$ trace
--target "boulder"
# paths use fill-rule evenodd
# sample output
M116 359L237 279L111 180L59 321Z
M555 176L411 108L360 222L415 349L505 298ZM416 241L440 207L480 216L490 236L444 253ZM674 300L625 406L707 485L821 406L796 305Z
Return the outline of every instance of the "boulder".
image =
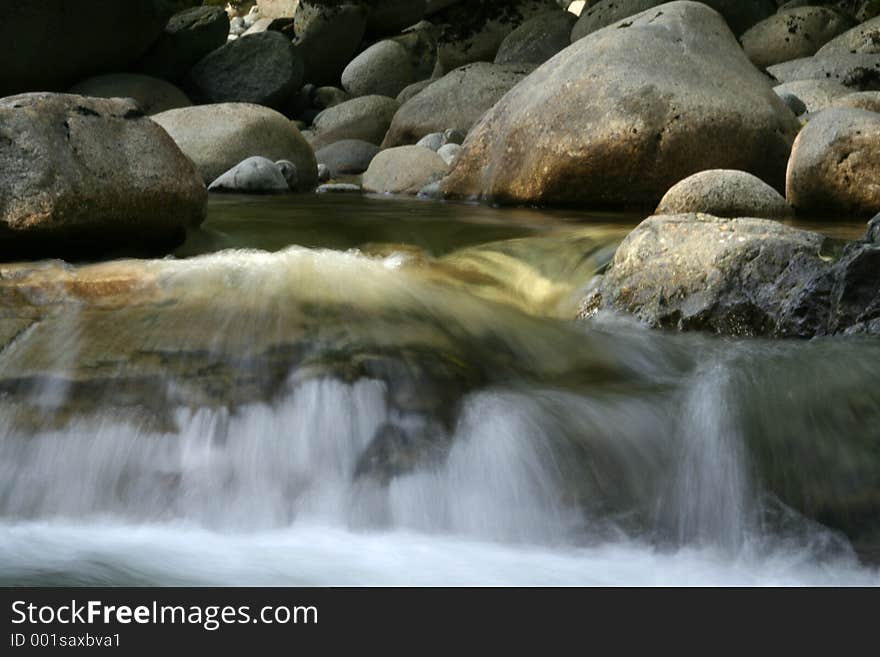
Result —
M860 109L875 112L880 112L880 91L866 91L851 93L835 98L828 107L833 108L847 108Z
M66 89L78 81L98 74L123 71L131 67L160 36L171 13L163 0L127 0L123 2L83 2L79 0L41 0L3 3L3 19L0 23L0 41L9 49L0 72L0 96L26 91L50 91Z
M442 177L448 169L447 165L437 153L419 146L402 146L381 151L372 161L363 176L363 190L370 192L405 194L416 194L423 186Z
M875 54L880 53L880 16L858 25L838 36L824 45L817 53L820 57L836 54L858 53Z
M329 7L310 0L301 0L296 8L294 28L296 36L295 45L304 63L306 81L318 85L328 85L339 86L342 71L360 49L366 28L366 10L361 6L350 4Z
M762 180L746 172L733 170L708 170L692 175L676 184L663 196L654 214L672 214L703 213L721 217L756 217L772 219L789 217L793 212L782 195Z
M858 109L827 109L813 116L795 140L788 166L786 186L786 197L799 214L821 214L831 216L849 215L870 216L880 211L880 114Z
M807 106L800 98L789 92L776 90L777 94L795 115L799 117L807 112Z
M226 12L222 7L202 6L193 8L174 15L168 22L162 34L140 61L139 69L146 74L176 82L182 82L193 67L209 53L225 44L230 30L230 22Z
M751 61L760 68L813 55L824 45L835 37L845 32L853 26L853 21L848 17L827 7L806 6L781 11L761 21L743 33L740 40L745 51Z
M351 99L350 95L342 89L334 87L318 87L313 93L311 101L317 109L326 109L338 105Z
M575 15L567 11L551 10L537 15L526 21L508 35L500 45L494 60L496 64L519 64L540 65L565 48L570 44L570 34L576 20Z
M440 147L437 152L447 165L451 167L461 152L461 145L454 143L447 143Z
M437 152L443 144L444 133L440 132L433 133L430 133L421 138L416 144L416 145L424 147Z
M819 111L829 106L835 99L852 93L852 90L835 80L825 79L818 80L798 80L781 84L773 88L780 97L784 92L790 94L801 100L806 107L806 111L811 113Z
M645 11L665 4L665 0L599 0L591 3L581 14L571 33L571 41L575 42L593 32ZM724 18L735 35L739 35L760 21L774 14L778 10L773 0L702 0L702 2L719 12Z
M181 90L165 80L137 74L108 74L87 79L70 88L70 93L85 96L105 98L132 98L148 116L172 109L191 106L191 102Z
M300 0L257 0L257 4L261 17L273 19L278 18L287 18L295 16L296 10Z
M211 182L240 162L252 156L262 156L274 160L288 160L296 166L299 176L299 190L313 189L317 181L317 167L312 149L293 124L278 112L258 105L231 103L191 107L162 113L151 117L168 132L181 149L196 165L205 182Z
M453 128L465 133L513 87L532 70L524 65L499 65L486 62L479 62L461 67L430 84L426 88L403 104L394 116L382 147L388 147L415 143L427 134Z
M796 298L809 282L826 271L827 264L821 255L827 239L819 234L790 227L776 221L751 218L721 218L699 214L650 216L627 236L618 249L599 289L585 300L583 307L584 316L599 308L632 314L651 327L686 331L698 330L734 336L798 335L797 324L784 319L789 313L788 300Z
M163 130L144 115L132 101L124 99L99 99L67 94L33 93L0 99L0 255L18 259L32 255L81 257L116 249L134 248L139 251L165 248L182 239L186 228L199 225L206 217L206 189L195 168Z
M201 98L211 103L237 102L250 103L279 108L303 85L303 63L289 40L281 33L269 31L248 36L230 42L206 56L192 70L190 76Z
M372 160L380 151L379 147L374 144L365 141L351 139L353 140L341 140L327 146L316 152L317 163L326 165L331 175L336 176L350 174L360 174L367 170Z
M312 143L315 149L318 150L336 141L347 139L358 139L379 145L384 138L393 117L398 108L396 101L384 96L372 95L353 99L323 111L314 120L315 137Z
M598 207L655 206L669 187L693 173L708 169L735 169L750 172L779 190L783 189L785 164L800 123L747 58L718 13L698 2L671 2L659 10L651 10L588 35L537 69L503 97L471 131L453 171L441 184L446 196L477 197L512 203L580 203Z
M880 54L835 54L803 58L767 67L768 73L781 83L803 80L819 80L836 81L853 90L871 90L880 89Z
M436 27L429 23L423 21L408 29L402 34L390 39L404 48L408 53L414 76L413 80L424 80L432 77L436 69L438 48Z
M415 76L407 50L400 44L391 40L384 40L374 44L361 53L347 65L342 74L341 80L343 88L352 96L381 95L394 97L415 80Z
M208 189L209 192L241 193L246 194L274 194L290 192L290 188L286 179L279 166L271 160L260 156L253 156L238 164L212 182Z
M396 99L399 105L402 105L434 82L434 80L426 79L409 85L405 88L397 95Z
M503 40L514 30L532 17L544 12L557 9L554 0L462 0L431 16L431 22L439 26L437 75L441 75L468 63L480 61L493 61Z

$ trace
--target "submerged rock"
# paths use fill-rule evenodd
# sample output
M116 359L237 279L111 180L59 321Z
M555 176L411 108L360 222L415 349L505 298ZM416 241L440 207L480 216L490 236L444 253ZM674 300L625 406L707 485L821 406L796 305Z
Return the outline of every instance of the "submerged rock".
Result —
M33 93L0 99L0 258L57 255L80 257L115 249L134 248L148 251L166 248L182 238L186 228L199 225L206 216L206 191L197 170L168 136L129 99L99 99L65 94Z
M880 17L876 17L861 24L847 31L825 44L818 52L819 57L835 54L858 53L880 53Z
M710 170L697 173L677 183L665 194L654 214L704 213L720 217L740 217L783 218L792 215L792 210L782 195L757 177L742 171L728 170Z
M796 118L750 62L718 14L700 3L673 2L588 35L534 71L501 99L473 128L453 171L441 184L446 196L479 197L504 203L576 203L594 206L654 206L672 185L696 171L722 168L749 171L780 191L784 185L784 172L792 142L800 126Z
M415 81L415 73L410 62L410 55L403 46L392 40L385 40L374 44L361 53L346 66L341 77L342 86L352 96L381 95L394 97L406 87Z

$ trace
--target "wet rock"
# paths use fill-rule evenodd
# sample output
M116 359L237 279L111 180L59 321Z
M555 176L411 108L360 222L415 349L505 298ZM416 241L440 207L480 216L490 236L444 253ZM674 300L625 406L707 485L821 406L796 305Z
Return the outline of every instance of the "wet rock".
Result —
M363 178L363 187L365 191L388 193L415 194L425 185L438 179L447 172L448 167L441 157L431 150L418 146L402 146L381 151L372 161Z
M208 188L209 192L218 192L252 194L274 194L290 192L290 188L286 179L280 168L273 161L263 157L256 156L248 158L217 178Z
M288 39L278 32L263 32L238 39L214 51L200 61L192 70L190 76L200 96L210 103L239 102L252 103L276 108L280 107L302 86L304 70L302 60Z
M835 215L871 216L880 211L880 140L880 114L863 110L843 108L822 111L811 118L794 143L787 173L786 197L799 213L825 213Z
M226 12L222 7L203 6L189 9L174 15L168 22L163 33L139 62L139 69L149 75L181 83L193 67L209 53L225 44L230 30L230 21Z
M82 257L116 248L163 249L181 239L186 228L201 224L206 214L206 190L194 166L161 128L147 118L132 101L121 99L98 99L66 94L34 93L0 99L0 206L0 257L17 257L59 255Z
M320 85L339 86L341 73L359 50L366 30L366 21L367 15L364 7L351 4L328 6L309 0L301 0L296 8L294 29L297 36L295 45L304 63L305 73L305 81Z
M438 427L430 424L416 427L409 430L395 424L386 423L378 428L358 461L355 471L355 478L368 477L386 486L393 478L410 473L416 470L436 467L443 463L451 446L451 438Z
M570 45L570 33L577 19L571 12L551 10L537 15L526 21L507 36L501 44L494 60L496 64L522 64L539 65Z
M599 0L590 4L581 14L571 33L571 41L575 42L591 33L639 13L665 4L665 0ZM722 15L735 35L739 35L760 21L774 14L778 10L772 0L702 0L703 3L711 7Z
M161 34L171 13L163 0L128 0L124 2L82 2L78 0L55 0L51 2L25 1L4 5L4 16L0 26L0 41L10 48L0 71L0 97L26 91L53 91L66 89L78 81L99 74L123 71L132 67Z
M740 217L783 218L792 215L792 210L780 193L758 178L745 172L729 170L709 170L692 175L676 184L665 194L654 214L670 214L703 213L721 217Z
M832 54L825 56L816 56L799 59L768 67L767 71L781 83L803 80L818 80L835 81L854 90L873 90L880 89L880 54Z
M342 86L351 96L381 95L394 97L415 80L415 76L410 60L409 54L403 46L393 40L384 40L370 46L347 65L342 74Z
M381 143L399 106L394 99L377 95L372 95L353 99L322 111L314 120L315 137L311 144L317 151L332 143L345 139L356 139L366 141L377 145Z
M110 74L90 78L79 83L70 89L70 93L79 95L104 98L132 98L148 116L172 109L191 106L191 102L181 90L165 80L137 74Z
M836 54L857 53L880 53L880 16L867 21L843 33L823 46L817 53L820 57Z
M773 88L780 97L786 93L794 95L806 106L806 111L812 113L826 108L837 98L852 93L852 90L835 80L798 80L793 82L783 83Z
M830 8L809 6L783 10L754 25L741 36L741 43L750 60L760 68L813 55L830 40L851 28L854 23L850 18Z
M252 156L262 156L274 161L282 159L292 161L299 173L299 190L312 189L317 181L317 169L313 151L294 125L278 112L258 105L232 103L200 106L169 111L151 117L167 131L186 155L195 163L205 182L211 182L240 162Z
M429 85L402 105L395 115L382 145L388 147L415 143L425 135L451 128L465 133L508 91L528 74L531 69L518 65L501 65L479 62L455 70Z
M784 172L792 141L800 126L797 120L746 56L718 14L700 3L673 2L588 35L534 71L491 108L469 134L457 163L442 185L446 196L479 197L505 203L577 203L603 207L654 206L672 185L695 172L708 169L735 169L750 172L780 191L784 186ZM407 103L414 103L430 92L430 88ZM395 133L396 116L389 137Z
M336 176L348 174L360 174L367 170L371 161L380 151L379 146L360 140L341 140L323 148L316 153L316 158L319 164L325 164L329 171L331 176Z

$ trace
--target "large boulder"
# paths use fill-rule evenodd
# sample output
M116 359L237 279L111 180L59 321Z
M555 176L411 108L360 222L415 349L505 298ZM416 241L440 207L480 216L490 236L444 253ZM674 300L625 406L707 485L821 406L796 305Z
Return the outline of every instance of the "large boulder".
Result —
M415 143L427 134L453 128L465 133L512 88L530 72L530 67L517 64L498 65L486 62L479 62L458 68L428 86L403 104L394 116L383 146L388 147Z
M600 29L629 17L664 4L667 0L599 0L591 3L581 14L571 33L572 43ZM738 36L760 21L774 14L778 9L772 0L702 0L702 2L716 10L724 17L732 31Z
M191 70L190 77L201 98L210 103L239 102L258 104L276 108L280 107L302 86L304 71L302 60L290 41L283 34L273 31L266 31L231 41L206 56Z
M369 47L348 64L342 73L341 82L344 89L353 96L380 95L394 97L415 80L415 73L410 61L410 55L404 46L394 40L383 40Z
M209 183L247 158L253 156L263 156L273 161L288 160L296 166L299 179L298 189L313 189L317 181L317 166L313 151L294 125L281 114L269 108L251 104L232 103L191 107L162 113L151 118L163 127L183 151L196 165L204 181Z
M305 81L314 84L339 86L340 76L345 67L359 50L366 30L367 13L364 7L352 4L345 4L337 6L326 6L313 0L301 0L296 8L294 28L296 36L295 45L303 60L305 71Z
M752 62L760 68L813 55L824 45L835 37L845 32L853 26L853 21L845 15L826 7L807 6L783 10L758 23L746 31L741 38L742 46Z
M788 166L786 193L788 201L801 213L820 214L832 216L843 215L870 216L880 211L880 114L859 109L841 108L822 111L812 118L796 139Z
M120 99L98 99L66 94L34 93L0 99L0 256L9 257L60 255L78 257L108 250L129 247L152 249L165 247L181 239L187 227L200 225L206 214L206 189L195 168L169 137L131 101Z
M222 7L209 6L193 7L174 15L168 22L162 35L144 56L139 65L140 69L147 74L177 82L184 80L191 69L204 57L227 42L230 27L228 15Z
M570 34L577 17L566 11L550 10L539 14L526 21L507 36L501 44L494 60L496 64L521 64L540 65L570 44Z
M856 53L843 53L802 58L767 67L768 73L781 83L803 80L825 80L836 81L855 90L873 90L880 89L880 54Z
M654 207L670 186L695 172L708 169L736 169L750 172L781 191L791 145L800 123L744 53L719 14L699 2L671 2L659 10L648 11L585 37L534 71L499 101L470 132L456 166L440 186L447 196L478 197L513 203L577 203L609 207L632 206Z
M448 168L444 160L435 152L420 146L403 146L384 150L374 157L363 177L363 190L370 192L405 194L415 194L424 186L437 180L445 174Z
M132 98L146 114L151 115L173 109L190 106L191 102L183 92L172 84L162 79L136 74L108 74L83 80L70 89L70 93L78 95L105 98Z
M329 145L316 152L316 159L318 163L326 166L332 176L363 173L369 167L370 163L380 151L379 146L360 140L353 139L349 140L342 140Z
M170 15L164 0L92 0L88 2L77 0L3 2L3 16L0 22L0 43L6 44L7 52L0 70L0 96L26 91L64 90L79 80L98 74L124 70L134 64L159 37Z
M880 16L867 21L847 31L825 44L817 53L820 57L835 54L860 53L880 53Z
M377 145L381 143L399 106L394 99L383 96L373 95L353 99L336 105L321 112L315 119L313 124L315 136L312 142L313 147L318 150L332 143L345 139L356 139L366 141Z
M694 174L674 185L662 198L655 212L657 214L670 214L703 213L721 217L743 217L782 218L792 215L791 208L781 194L760 179L746 172L731 170L709 170Z

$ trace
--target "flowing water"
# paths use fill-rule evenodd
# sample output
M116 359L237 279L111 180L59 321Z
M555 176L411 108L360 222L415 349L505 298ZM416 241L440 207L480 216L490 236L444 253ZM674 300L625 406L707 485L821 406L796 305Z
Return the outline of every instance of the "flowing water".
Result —
M801 342L726 339L654 332L614 315L573 322L579 300L637 218L579 215L383 199L301 197L292 199L214 199L209 222L169 259L72 266L61 263L0 266L0 584L509 585L730 584L880 585L876 562L880 540L880 341L855 338ZM834 226L844 237L860 226Z

